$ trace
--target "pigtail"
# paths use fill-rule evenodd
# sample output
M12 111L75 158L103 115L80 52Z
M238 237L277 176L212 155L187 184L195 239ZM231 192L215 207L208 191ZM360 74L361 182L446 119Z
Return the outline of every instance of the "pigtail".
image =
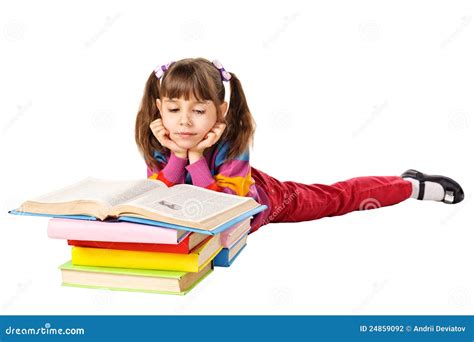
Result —
M144 93L135 123L135 141L146 162L147 166L152 170L159 170L160 166L155 157L155 151L164 156L169 156L169 149L161 145L155 137L149 126L155 120L162 117L155 101L163 95L173 98L183 97L188 98L190 94L199 99L212 100L217 108L224 100L225 90L219 69L208 60L201 58L195 59L186 59L176 62L170 63L169 67L159 80L153 71L146 82ZM256 125L248 107L245 95L240 82L235 74L230 73L230 96L228 112L224 119L227 127L220 140L228 144L229 148L226 155L226 160L234 159L246 152L252 144Z
M234 73L230 73L232 76L230 80L230 93L229 108L225 120L227 125L222 140L229 142L230 147L226 159L233 159L246 151L249 146L253 146L253 138L256 127L256 124L250 112L241 83Z
M144 93L136 119L135 128L135 140L138 147L143 156L148 167L152 169L158 169L158 163L154 158L154 150L158 151L164 154L166 151L165 149L154 136L152 131L149 126L155 119L162 117L156 104L156 99L160 98L160 81L156 76L154 72L152 72L149 77L146 83Z

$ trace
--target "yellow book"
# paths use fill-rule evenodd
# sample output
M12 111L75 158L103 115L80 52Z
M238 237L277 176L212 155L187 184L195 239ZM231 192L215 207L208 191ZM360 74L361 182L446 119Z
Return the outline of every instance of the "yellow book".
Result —
M76 247L72 247L72 264L84 266L113 267L137 269L167 270L172 271L199 272L221 251L222 247L220 237L220 233L198 245L188 254L166 253L139 251L119 250L100 248Z

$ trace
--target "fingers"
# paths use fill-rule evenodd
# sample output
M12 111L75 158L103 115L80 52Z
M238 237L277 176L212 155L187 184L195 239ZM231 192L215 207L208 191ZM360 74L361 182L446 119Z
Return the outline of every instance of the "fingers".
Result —
M170 149L169 145L170 141L171 141L169 137L169 131L167 130L166 129L162 123L162 119L156 119L150 124L150 128L152 131L154 135L160 143L162 145Z
M154 132L152 133L156 133L162 130L164 130L169 133L165 128L163 124L161 119L157 119L150 124L150 129Z
M156 130L162 127L164 128L164 126L162 122L162 119L158 119L154 120L150 125L150 129L151 127L152 131Z
M161 124L162 124L162 120L161 118L157 118L157 119L153 121L150 123L150 127L155 126Z
M225 129L226 125L225 123L217 123L213 128L212 130L217 133L218 132L220 132L222 134Z
M215 134L217 137L217 141L220 138L223 133L225 129L226 125L225 123L216 123L216 124L211 130L211 132Z

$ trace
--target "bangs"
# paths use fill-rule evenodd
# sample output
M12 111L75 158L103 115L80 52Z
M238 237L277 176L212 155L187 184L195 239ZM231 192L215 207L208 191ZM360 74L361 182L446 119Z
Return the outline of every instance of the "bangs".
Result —
M164 97L173 98L179 98L183 97L188 101L192 95L199 101L204 101L208 100L215 101L213 94L215 94L214 86L211 79L207 78L205 74L201 74L190 65L181 65L172 69L168 75L163 80L161 87L161 93Z

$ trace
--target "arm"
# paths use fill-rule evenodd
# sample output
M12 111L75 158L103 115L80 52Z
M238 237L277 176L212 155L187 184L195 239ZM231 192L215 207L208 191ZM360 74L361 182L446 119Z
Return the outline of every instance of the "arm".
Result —
M218 168L218 173L213 177L204 157L198 158L192 157L190 154L190 165L186 166L186 168L190 174L194 185L220 192L223 192L240 196L245 196L249 193L250 187L254 182L251 177L251 170L249 162L249 153L247 151L235 159L226 161L220 165L216 165Z
M155 179L159 180L163 182L169 187L170 187L176 184L181 184L185 182L185 167L187 163L187 158L183 158L171 152L168 162L165 165L164 163L160 164L165 166L160 170L152 170L147 166L147 178L151 179ZM161 157L161 161L165 160Z

